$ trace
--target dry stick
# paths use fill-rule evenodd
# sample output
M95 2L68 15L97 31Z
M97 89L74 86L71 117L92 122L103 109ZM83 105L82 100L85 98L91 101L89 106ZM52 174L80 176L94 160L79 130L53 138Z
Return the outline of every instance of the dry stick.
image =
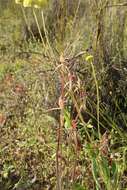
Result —
M48 38L46 27L44 17L43 11L41 11L42 21L44 31L46 39L48 45L49 51L47 51L47 48L42 35L38 21L36 14L33 8L33 13L35 20L39 33L41 40L43 44L43 46L45 49L48 55L48 57L52 59L52 62L54 62L56 66L56 59L51 46Z
M123 6L127 6L127 3L122 3L124 4L120 3L122 4L117 4L105 6L108 8L113 7Z
M35 41L36 41L36 40L32 31L28 23L28 22L24 9L24 8L21 4L21 7L24 19L26 25L28 29L28 30L32 36Z
M44 14L42 9L41 14L43 26L43 28L45 35L49 48L51 48L50 45L48 37L46 28L45 23Z
M72 99L74 103L76 110L78 114L79 119L80 119L84 126L86 126L86 124L80 111L80 107L79 109L78 104L74 96L73 92L69 92L70 96ZM86 128L85 127L85 131L87 135L90 142L91 142L91 138Z
M78 1L78 2L76 11L72 22L72 28L71 37L70 37L72 40L72 34L74 31L73 32L75 21L76 23L76 18L80 7L81 1L81 0ZM65 52L65 53L70 49L73 43L71 45L71 43L66 47Z
M57 190L61 190L61 180L60 167L59 159L60 149L60 145L61 139L60 141L61 135L61 123L58 130L58 132L57 137L58 135L57 144L56 157L56 170L57 184Z
M45 23L44 14L42 10L41 13L42 19L43 27L46 39L49 49L51 52L53 58L56 63L56 59L54 54L53 49L51 46L51 45L49 41L48 35Z
M36 14L33 8L33 13L34 17L38 30L40 37L44 47L45 47L44 39L43 39L40 27L38 21Z
M61 154L62 156L62 132L64 125L64 79L63 81L64 76L62 72L61 74L61 95L59 99L59 105L61 110L60 113L60 125L58 131L57 147L56 154L56 164L57 180L57 190L62 190L62 185L61 172L62 172L60 164L62 163L59 160Z
M70 56L73 50L73 48L72 48L74 44L79 41L80 37L81 37L81 32L77 32L77 34L76 34L75 38L77 39L69 44L68 46L66 47L65 52L66 53L69 52L71 50L70 55ZM72 50L71 49L72 49Z
M60 156L61 158L62 152L62 137L63 133L64 121L64 95L65 83L64 78L65 78L64 74L64 70L68 70L68 68L64 65L65 61L66 60L62 60L62 62L60 59L60 64L61 62L60 66L57 67L57 69L60 68L60 72L61 84L61 95L59 99L59 107L61 111L60 112L60 124L58 132L57 148L56 153L56 165L57 181L57 190L62 190L62 174L61 165L60 167L61 162L59 160Z
M81 1L82 0L79 0L78 3L77 7L74 18L72 22L72 26L74 29L74 23L75 25L77 15L80 7Z

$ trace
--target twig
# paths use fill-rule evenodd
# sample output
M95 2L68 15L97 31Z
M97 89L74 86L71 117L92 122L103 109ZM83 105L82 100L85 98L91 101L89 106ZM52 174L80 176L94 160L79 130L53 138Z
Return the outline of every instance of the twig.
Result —
M123 6L127 6L127 3L125 3L121 4L123 3L120 4L108 5L107 8L114 7Z
M80 57L86 53L87 53L87 50L83 51L82 51L70 58L65 58L65 61L69 62L74 60Z

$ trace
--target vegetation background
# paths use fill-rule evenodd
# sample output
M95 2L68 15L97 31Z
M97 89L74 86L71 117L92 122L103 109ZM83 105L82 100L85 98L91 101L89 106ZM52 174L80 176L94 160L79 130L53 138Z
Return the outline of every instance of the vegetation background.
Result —
M26 8L17 4L12 0L1 0L0 3L0 140L0 190L79 190L127 190L127 72L127 3L122 0L55 0L49 1L44 9Z

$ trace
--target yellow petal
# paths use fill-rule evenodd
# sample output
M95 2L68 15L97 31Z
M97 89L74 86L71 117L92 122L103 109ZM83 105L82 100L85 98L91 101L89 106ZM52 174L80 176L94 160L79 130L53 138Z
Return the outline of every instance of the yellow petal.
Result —
M48 0L36 0L36 3L34 5L35 8L42 8L46 6L48 2Z
M93 61L93 56L91 55L89 55L85 58L87 62L89 61Z
M24 0L23 2L23 6L26 7L31 7L33 4L34 3L33 0Z
M22 4L23 2L23 0L15 0L15 3L18 4Z

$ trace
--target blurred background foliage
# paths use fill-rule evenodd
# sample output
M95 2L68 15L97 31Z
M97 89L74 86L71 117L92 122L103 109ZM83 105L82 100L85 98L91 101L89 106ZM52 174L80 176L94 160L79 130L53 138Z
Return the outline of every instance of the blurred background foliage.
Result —
M64 130L62 168L63 189L86 190L104 189L109 190L113 189L123 190L127 188L126 148L127 112L127 7L123 1L117 0L58 0L52 0L44 10L44 15L47 35L56 60L46 54L48 47L41 16L41 10L34 9L44 41L45 47L42 45L32 8L24 8L15 4L14 0L1 0L0 3L0 135L1 139L0 148L0 190L49 190L56 189L56 161L55 163L57 140L57 129L59 125L59 110L51 112L49 110L53 108L58 108L58 99L61 87L60 80L55 63L59 61L61 53L66 61L71 60L69 64L75 65L70 69L76 78L73 89L81 88L85 94L85 109L82 114L86 126L78 121L78 132L83 146L79 156L75 153L74 140L68 142L67 138L68 134L72 137L71 131ZM99 108L101 132L103 136L107 130L109 134L109 140L103 137L101 142L98 141L97 124L97 113L96 106L97 102L96 89L96 84L92 74L91 64L86 59L87 55L92 55L93 61L99 92ZM111 160L109 160L109 155L105 157L100 150L106 140L109 141L109 152ZM67 113L65 118L67 126L69 124L68 119L76 113ZM91 136L92 142L87 141L85 127L86 127ZM73 58L85 50L85 55ZM67 100L71 106L72 101ZM77 95L80 104L79 95Z

